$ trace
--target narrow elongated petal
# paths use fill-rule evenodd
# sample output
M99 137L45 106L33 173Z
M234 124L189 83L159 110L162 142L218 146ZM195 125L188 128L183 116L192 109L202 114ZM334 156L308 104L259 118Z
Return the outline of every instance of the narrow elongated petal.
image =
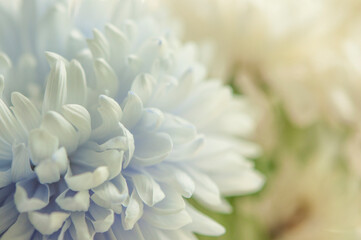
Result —
M141 99L143 103L147 103L147 102L152 95L156 82L156 81L152 75L148 74L141 74L139 75L138 75L132 84L131 89L131 91L135 93Z
M94 28L93 33L94 39L91 39L87 40L88 46L91 51L94 58L102 58L108 60L109 58L110 53L109 50L109 44L107 40L104 36L99 30L95 29Z
M60 110L61 106L66 102L67 94L67 75L65 66L64 61L58 60L51 70L46 87L44 98L43 109L42 107L43 114L51 110L56 110L54 111Z
M200 212L195 210L194 208L189 205L187 205L187 211L190 215L192 219L192 223L184 227L199 234L200 234L212 236L219 236L225 233L225 231L224 227L219 224Z
M86 77L85 76L84 70L79 62L75 60L72 60L69 65L68 69L67 70L67 98L66 103L77 104L84 105L86 101L87 95Z
M71 219L74 227L72 228L70 228L70 233L73 239L86 240L92 239L92 235L89 231L87 225L85 215L83 212L77 212L72 214L71 215Z
M122 214L122 222L121 222L125 230L129 230L133 228L135 224L141 217L143 213L143 203L138 194L136 191L133 191L130 197L129 202L126 209L125 214Z
M8 229L2 237L3 240L30 240L32 235L34 231L34 229L28 218L27 214L23 213L19 214L17 219L15 223Z
M30 161L29 154L24 143L21 144L17 144L13 145L13 156L11 170L12 178L13 182L16 182L27 178L33 174L31 167Z
M91 123L90 116L88 112L85 108L80 105L70 104L62 106L62 111L61 111L65 119L70 122L73 126L75 126L77 132L79 136L79 144L81 144L85 142L89 137L91 133Z
M137 123L141 117L143 106L143 105L140 99L135 93L129 92L128 95L123 104L124 106L123 111L122 124L128 129L132 129Z
M0 208L0 216L2 220L1 219L0 226L0 234L1 234L6 231L9 227L16 222L17 218L19 213L16 210L15 203L14 205L13 199L10 199L10 202L8 199Z
M112 210L101 207L94 204L92 205L91 205L89 209L89 213L92 217L91 221L96 232L105 232L109 230L114 221L114 213Z
M46 114L45 115L41 125L41 128L45 129L47 131L51 134L55 136L59 139L59 143L60 145L65 147L69 155L70 154L77 148L79 142L79 138L74 128L63 116L58 113L54 111L51 111Z
M40 114L38 110L30 100L20 93L16 92L13 92L11 96L11 101L13 105L12 110L15 116L21 125L22 126L28 131L29 131L39 126L41 118Z
M181 212L170 214L164 214L160 215L154 214L149 214L146 210L144 213L144 220L146 221L153 226L161 229L174 230L179 229L192 222L192 219L190 215L184 210L180 211Z
M151 177L144 174L133 174L132 177L133 183L138 194L144 203L148 205L149 206L153 206L157 203L164 199L165 196L158 183L155 182Z
M112 68L104 59L100 58L95 60L94 65L96 77L97 79L98 89L100 89L103 91L100 93L109 92L109 96L114 96L118 88L118 85L117 76Z

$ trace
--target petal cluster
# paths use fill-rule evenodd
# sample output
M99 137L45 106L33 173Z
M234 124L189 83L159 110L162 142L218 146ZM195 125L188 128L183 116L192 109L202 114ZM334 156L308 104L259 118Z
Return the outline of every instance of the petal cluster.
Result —
M2 98L0 102L0 218L0 237L4 239L195 239L194 233L217 236L224 232L223 227L196 210L186 199L192 197L210 209L229 212L230 207L222 197L256 191L264 181L246 158L257 151L256 147L242 139L252 130L252 121L249 115L247 101L233 97L231 90L215 80L205 81L205 69L196 61L195 46L180 44L155 18L148 14L139 2L122 0L94 1L24 1L11 4L0 3L0 11L6 13L1 18L7 24L1 25L0 66Z

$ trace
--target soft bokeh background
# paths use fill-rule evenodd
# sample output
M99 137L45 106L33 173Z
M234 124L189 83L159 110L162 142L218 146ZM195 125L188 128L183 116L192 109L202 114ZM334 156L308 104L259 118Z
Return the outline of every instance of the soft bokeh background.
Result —
M169 14L177 19L185 41L193 41L203 46L199 54L211 69L211 76L225 79L233 88L236 93L247 95L255 106L254 113L257 122L254 139L263 149L263 153L255 160L256 167L267 176L267 183L260 193L249 196L237 197L229 199L234 207L234 213L230 215L215 214L212 216L227 227L227 234L217 239L258 240L346 240L361 239L360 195L361 155L361 1L356 0L198 0L159 0L167 7ZM200 239L215 239L205 237Z

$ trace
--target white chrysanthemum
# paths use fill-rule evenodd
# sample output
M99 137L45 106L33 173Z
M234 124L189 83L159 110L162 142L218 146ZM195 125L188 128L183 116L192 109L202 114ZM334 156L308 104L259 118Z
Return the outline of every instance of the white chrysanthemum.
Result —
M0 234L2 239L193 239L195 234L218 235L224 232L222 227L192 207L184 198L192 197L209 208L220 211L228 211L229 207L222 197L256 191L262 184L262 179L245 156L254 153L256 147L238 138L248 134L252 128L252 122L246 112L247 106L244 100L233 97L230 89L213 80L204 81L204 68L194 59L194 46L182 46L152 17L147 15L135 1L108 0L58 1L1 1L0 49L3 53L0 58L1 88L4 97L0 102L0 158L1 162L0 183Z

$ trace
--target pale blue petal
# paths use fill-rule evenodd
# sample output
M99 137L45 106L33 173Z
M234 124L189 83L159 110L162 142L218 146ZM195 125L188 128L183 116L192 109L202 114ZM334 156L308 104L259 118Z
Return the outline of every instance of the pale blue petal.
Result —
M88 219L91 221L95 231L98 232L105 232L109 230L112 225L114 221L114 213L112 210L108 209L98 206L95 204L91 204L91 205L88 212L88 214L92 217Z
M70 122L75 127L78 134L79 140L78 144L80 145L89 139L91 132L91 123L90 116L87 110L83 107L79 105L73 104L63 105L61 112L66 120Z
M113 209L116 213L120 213L122 210L122 205L129 195L126 180L120 175L108 182L104 183L101 185L97 187L92 189L94 193L91 197L94 202L98 204L98 205L106 208Z
M26 213L21 213L18 217L16 221L5 233L2 237L1 239L4 240L30 240L32 235L33 235L34 230L35 230L30 222Z
M6 199L5 201L0 208L0 220L1 218L0 225L0 234L1 234L6 231L9 227L14 224L19 214L16 209L15 204L12 197L8 197L7 201Z
M154 181L154 179L150 176L144 173L140 174L132 174L131 177L133 183L135 188L143 202L149 206L153 206L157 203L164 199L165 195L158 183Z
M79 143L79 137L76 132L74 126L69 122L60 114L54 111L49 111L44 115L41 127L46 130L51 134L55 136L59 139L59 144L62 146L66 148L68 154L70 154L75 151Z
M222 235L226 232L225 231L224 227L219 224L207 216L196 210L191 206L188 203L186 209L191 218L192 218L192 224L190 224L184 227L186 229L193 232L204 235L213 236L218 236Z
M138 194L135 190L133 190L126 208L125 213L122 214L122 219L121 223L124 229L127 230L133 229L136 222L140 219L143 214L143 203Z
M31 168L28 150L23 142L22 144L14 144L12 149L13 151L13 156L11 169L12 181L15 182L28 178L28 177L33 175L33 172Z
M171 152L173 148L173 144L170 136L164 133L144 133L140 135L135 135L135 144L136 146L134 154L134 160L132 164L142 165L144 166L153 165L158 163L164 160Z
M123 116L121 121L124 126L128 129L130 130L137 124L141 117L142 116L143 106L142 102L138 96L134 93L133 92L129 92L127 98L124 100L123 105Z
M50 193L49 187L47 185L43 185L38 183L37 179L33 178L34 179L25 180L21 181L16 184L16 189L14 197L15 204L19 212L25 212L37 210L43 208L48 205L49 201Z
M154 227L162 229L171 230L175 230L179 229L192 222L192 218L191 217L187 212L188 211L183 210L177 213L165 214L157 215L159 214L154 214L154 212L149 212L145 210L142 219L147 222Z
M70 226L69 230L72 237L72 239L83 240L89 240L93 239L94 233L90 232L86 221L85 214L84 212L76 212L71 214L72 225Z

